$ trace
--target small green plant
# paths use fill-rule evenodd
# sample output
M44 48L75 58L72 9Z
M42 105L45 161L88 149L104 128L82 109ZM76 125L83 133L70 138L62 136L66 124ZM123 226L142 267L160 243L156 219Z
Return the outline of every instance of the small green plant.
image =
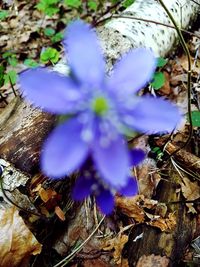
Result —
M28 58L24 61L24 65L25 65L30 68L34 68L39 66L39 65L35 60Z
M0 21L4 20L8 17L9 13L7 10L0 10Z
M63 34L64 33L60 32L55 33L57 32L52 28L48 27L50 28L45 28L44 31L45 36L49 37L52 43L60 42L63 38Z
M60 54L56 49L49 47L47 48L43 51L42 51L40 55L40 59L41 63L46 64L50 62L53 64L57 63L59 59L60 55Z
M2 87L4 83L4 74L5 70L4 66L0 65L0 87Z
M194 110L196 111L192 111L191 113L192 121L192 126L195 127L200 127L200 111Z
M4 81L4 84L8 84L11 83L12 85L16 84L17 79L18 75L17 77L17 72L15 70L11 70L7 72L6 72L3 77Z
M123 1L122 5L124 5L122 6L126 8L133 4L135 0L125 0L126 1Z
M97 11L98 5L96 1L88 1L88 5L89 9L94 10L92 11Z
M159 68L159 71L155 72L153 76L153 81L150 83L154 90L159 90L165 83L165 77L163 73L163 72L160 71L160 69L166 65L167 61L166 59L160 57L160 58L157 59L157 67Z
M62 32L59 32L57 33L53 36L51 38L51 42L54 43L60 42L63 38L64 36Z
M54 15L59 12L58 2L59 4L60 0L40 0L38 4L36 6L37 9L41 11L46 15L50 16L50 17Z
M55 34L55 30L52 28L48 27L44 29L44 32L45 36L50 37L51 37Z
M81 4L81 0L64 0L64 4L68 6L69 7L75 8L79 8L80 7L82 3Z
M14 68L17 66L18 62L18 61L16 56L17 55L10 51L6 51L6 52L2 54L2 63L0 66L0 87L2 87L4 85L9 84L13 85L16 83L17 79L17 72L13 69L7 71L7 67L10 66Z
M3 52L2 58L6 60L8 64L12 66L12 67L16 67L18 63L17 58L15 54L9 51L8 51L4 53Z

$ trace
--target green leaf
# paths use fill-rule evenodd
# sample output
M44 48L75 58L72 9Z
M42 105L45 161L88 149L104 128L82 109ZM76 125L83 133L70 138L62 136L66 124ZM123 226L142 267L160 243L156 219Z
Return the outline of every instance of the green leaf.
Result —
M200 111L192 111L191 114L193 127L200 127Z
M59 59L60 55L60 53L55 49L50 47L48 48L40 54L40 61L45 64L49 62L51 62L53 64L57 63Z
M17 59L14 55L14 57L10 57L8 58L8 62L11 66L16 67L18 63Z
M59 0L40 0L40 1L36 6L37 9L41 11L45 14L51 17L52 16L55 14L59 12L59 8L55 5L57 4L61 1Z
M51 39L52 43L60 42L63 38L64 36L62 32L59 32L55 34Z
M54 35L55 34L55 30L52 28L45 28L44 30L44 34L48 37L50 37Z
M16 71L12 70L8 72L4 75L4 84L7 84L11 82L13 86L16 82L17 80L17 75Z
M4 83L4 73L5 69L1 64L0 67L0 87L2 87Z
M64 0L64 3L68 6L74 8L79 8L81 5L81 0Z
M98 6L99 5L95 2L97 1L88 1L88 6L91 10L96 11Z
M2 54L3 59L5 59L13 56L13 53L9 51L5 52Z
M36 66L40 66L39 65L35 60L27 58L26 60L25 58L24 65L26 65L28 67L33 68L38 67Z
M160 57L158 58L157 59L157 67L163 67L167 64L167 60L161 57Z
M123 7L125 7L126 8L133 4L135 0L126 0L122 3Z
M156 90L158 90L164 85L165 81L165 77L163 73L161 72L155 72L153 78L153 82L151 82L151 86Z
M9 14L10 13L6 10L0 10L0 20L3 20L7 18Z

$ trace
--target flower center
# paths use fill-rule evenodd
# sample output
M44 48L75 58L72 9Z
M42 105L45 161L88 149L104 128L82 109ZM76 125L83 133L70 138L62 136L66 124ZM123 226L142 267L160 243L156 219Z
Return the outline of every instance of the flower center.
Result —
M98 97L97 97L93 100L92 104L92 108L95 113L99 116L101 116L105 115L106 111L107 112L109 108L108 104L107 99L101 96L100 96Z

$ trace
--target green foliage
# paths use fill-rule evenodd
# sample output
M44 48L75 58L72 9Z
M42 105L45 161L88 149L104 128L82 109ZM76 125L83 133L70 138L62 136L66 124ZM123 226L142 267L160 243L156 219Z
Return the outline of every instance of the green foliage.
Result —
M6 10L0 10L0 20L3 20L7 18L9 14L10 13Z
M55 34L55 30L52 28L49 27L44 29L44 33L47 37L51 37Z
M158 71L154 73L153 80L150 84L151 84L151 85L154 89L155 90L159 90L165 83L165 78L164 74L160 71ZM157 59L157 68L159 68L159 69L163 67L167 64L167 60L161 57L160 57L158 58Z
M191 115L192 119L192 123L193 127L200 127L200 111L192 111Z
M64 37L62 32L60 32L56 33L54 36L53 35L51 39L52 43L60 42L63 38Z
M35 60L27 58L24 62L24 66L25 65L30 68L34 68L40 65L35 61Z
M64 3L69 7L75 8L79 8L81 5L81 0L64 0Z
M56 49L49 47L43 51L40 55L40 59L41 63L45 64L51 62L53 64L57 63L59 59L60 55L60 54Z
M165 83L165 77L163 73L161 72L155 72L153 78L153 82L152 80L151 85L155 90L159 90Z
M88 1L88 6L91 10L96 11L97 11L98 5L96 1Z
M11 70L9 71L5 74L4 75L3 80L4 78L4 84L7 84L11 82L13 86L16 82L17 80L17 72L15 70Z
M1 64L0 67L0 87L2 87L4 83L4 75L5 69Z
M125 7L126 8L133 4L135 1L136 0L124 0L122 4L124 8Z
M8 51L4 53L3 52L2 58L6 60L8 64L14 67L16 67L18 63L16 56L16 55L9 51Z
M167 59L165 59L161 57L160 57L158 58L157 59L157 67L164 67L167 63L168 62Z
M50 16L50 17L59 12L59 9L57 4L61 1L59 0L40 0L38 4L36 6L37 9L41 11L46 15Z
M155 156L156 160L161 160L164 154L160 148L161 147L153 147L151 150L151 151Z

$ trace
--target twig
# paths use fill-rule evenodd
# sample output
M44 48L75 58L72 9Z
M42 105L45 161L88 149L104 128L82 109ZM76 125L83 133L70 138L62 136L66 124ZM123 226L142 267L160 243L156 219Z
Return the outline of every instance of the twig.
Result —
M119 1L116 2L116 3L109 7L108 7L106 11L102 13L100 18L101 18L108 14L110 12L114 9L118 7L123 1L123 0ZM100 19L99 22L97 17L96 21L95 19L92 24L93 24L93 27L95 27L100 23L101 23L102 20ZM110 15L109 17L111 17Z
M200 4L193 0L189 0L196 4L200 6Z
M158 25L165 26L163 27L171 28L176 30L176 27L172 25L167 24L160 22L152 20L136 17L135 17L131 15L112 15L112 18L123 18L136 20L145 22L152 23ZM188 34L192 36L194 36L200 39L200 35L198 34L193 33L189 31L182 29L179 30L182 32Z

